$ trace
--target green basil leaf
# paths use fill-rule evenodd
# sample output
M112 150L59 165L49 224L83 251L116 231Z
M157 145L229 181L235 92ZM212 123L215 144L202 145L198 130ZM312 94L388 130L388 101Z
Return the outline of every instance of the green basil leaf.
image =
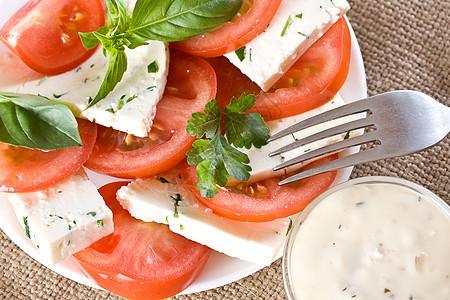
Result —
M87 109L91 107L107 96L115 87L121 80L127 68L127 58L125 52L114 49L111 51L107 51L109 59L109 62L106 74L98 92L94 99L90 102L86 108Z
M95 35L93 32L81 33L80 31L79 35L82 43L85 48L89 50L97 46L100 41L99 40Z
M7 93L0 93L0 142L16 146L45 150L51 150L81 146L82 142L78 130L78 124L73 114L67 106L55 102L45 97L27 94Z
M136 34L147 39L163 41L167 42L183 40L191 37L209 33L233 18L239 10L242 4L242 0L165 0L161 1L143 0L137 0L136 4L133 11L130 27L126 32Z

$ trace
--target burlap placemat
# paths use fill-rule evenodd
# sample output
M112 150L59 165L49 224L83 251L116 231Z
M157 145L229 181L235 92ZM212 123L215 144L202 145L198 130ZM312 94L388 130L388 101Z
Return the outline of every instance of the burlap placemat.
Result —
M348 15L360 44L365 64L369 94L372 95L390 90L405 89L421 90L450 107L449 92L449 21L450 5L448 1L418 0L379 1L375 0L355 0L350 2L352 9ZM42 266L27 255L11 242L4 233L0 230L0 299L119 299L110 293L96 290L76 283L59 275ZM426 187L450 203L449 193L450 189L450 141L447 137L442 143L419 154L356 166L351 177L373 175L386 175L408 179ZM178 299L285 299L281 271L281 261L278 260L270 266L248 277L228 285L201 293L174 297Z

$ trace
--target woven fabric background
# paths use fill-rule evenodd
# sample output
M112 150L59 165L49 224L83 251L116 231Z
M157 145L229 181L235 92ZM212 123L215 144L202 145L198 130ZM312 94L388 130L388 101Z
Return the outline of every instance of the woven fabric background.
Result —
M449 92L450 77L449 72L449 42L450 6L449 1L423 0L401 0L389 1L367 0L349 0L352 8L348 15L359 41L366 68L368 90L370 95L392 90L409 89L422 91L450 107ZM0 299L120 299L115 295L83 286L61 276L42 266L27 255L10 241L8 237L0 230ZM448 137L439 144L418 154L366 164L355 167L352 176L383 175L405 178L426 187L450 203L450 139ZM215 289L195 294L173 297L177 299L285 299L281 271L281 259L269 267L234 283Z

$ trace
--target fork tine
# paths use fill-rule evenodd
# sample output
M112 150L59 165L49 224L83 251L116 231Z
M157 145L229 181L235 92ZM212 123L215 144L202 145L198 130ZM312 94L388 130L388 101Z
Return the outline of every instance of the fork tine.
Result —
M337 151L359 145L376 140L378 136L376 130L359 136L338 142L334 143L312 151L311 152L307 152L303 154L274 167L273 170L276 171L286 167L288 167L306 160Z
M350 115L358 113L369 111L368 104L371 101L365 101L368 99L364 99L354 102L350 103L314 116L291 126L271 136L268 140L268 142L272 141L295 132L312 126L321 123L331 120Z
M292 143L278 149L270 153L269 156L272 156L286 152L301 146L321 139L339 134L350 131L366 127L374 124L372 116L360 119L346 123L327 129L306 137L298 140Z
M282 185L290 183L294 181L300 180L310 176L351 166L372 161L376 159L382 159L387 157L390 155L384 155L383 150L379 147L360 152L346 156L304 171L287 178L279 182L278 185Z

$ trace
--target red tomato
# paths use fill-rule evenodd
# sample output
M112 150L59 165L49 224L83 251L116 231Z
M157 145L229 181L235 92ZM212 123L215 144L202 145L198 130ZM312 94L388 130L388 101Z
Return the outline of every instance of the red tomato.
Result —
M164 96L157 105L157 111L152 128L147 138L140 138L121 132L99 126L98 138L92 154L85 166L99 173L104 173L119 177L132 178L151 176L170 169L186 158L186 152L191 146L195 138L186 133L186 124L192 113L203 110L206 103L216 96L216 79L214 71L210 65L201 58L189 56L180 52L171 54L170 70Z
M7 192L28 192L41 189L63 180L78 170L87 159L93 148L97 133L96 126L89 121L78 119L78 125L81 138L83 145L80 147L74 147L49 151L44 151L13 146L6 144L0 143L0 183L0 191Z
M169 230L167 225L150 222L144 222L134 218L124 209L116 199L116 192L125 182L115 182L102 187L98 190L104 198L106 203L113 213L114 232L74 255L74 257L85 274L100 286L116 294L129 299L160 299L172 296L180 292L189 286L200 273L207 261L211 251L208 247L189 240Z
M217 99L221 107L229 103L232 96L239 97L243 92L256 94L256 103L250 112L259 112L265 120L274 120L299 114L318 107L331 100L344 84L348 74L350 59L351 46L349 29L345 19L341 18L315 43L305 52L289 70L273 87L269 93L263 93L259 87L224 58L216 58L208 60L215 69L218 77L218 92Z
M43 75L34 71L24 64L7 46L0 42L0 87L5 87L18 84L22 84L27 81L35 80L43 77Z
M233 51L242 47L262 32L270 22L275 14L282 0L245 0L236 20L227 23L218 29L209 34L203 36L195 37L185 40L179 42L171 43L172 46L182 51L195 55L205 57L213 57L222 55Z
M248 222L264 222L293 215L303 210L307 204L331 185L337 175L337 171L319 174L287 185L279 186L277 183L285 177L276 177L249 184L243 182L235 187L229 187L219 188L220 193L209 199L201 197L200 193L196 186L198 179L195 166L191 166L184 164L181 168L181 174L187 185L195 195L203 204L211 209L217 214L230 219ZM314 161L304 169L308 169L325 163L337 158L337 154Z
M78 33L94 31L105 24L104 11L100 0L32 0L23 6L3 27L0 31L0 39L17 54L24 63L37 72L49 75L59 74L71 70L83 62L93 53L95 49L86 50L82 44Z

